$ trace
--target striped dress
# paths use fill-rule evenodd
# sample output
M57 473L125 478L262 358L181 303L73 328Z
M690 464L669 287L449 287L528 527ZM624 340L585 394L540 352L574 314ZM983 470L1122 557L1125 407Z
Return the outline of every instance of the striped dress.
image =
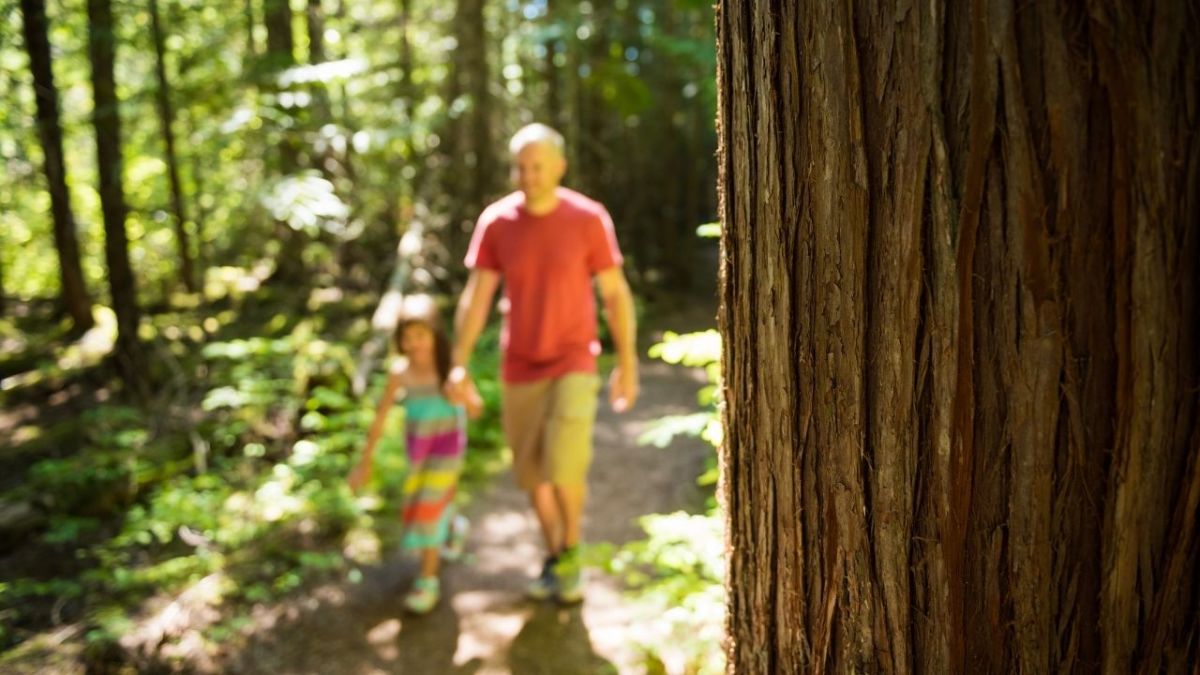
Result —
M407 395L402 404L405 412L405 433L409 472L403 488L403 504L401 516L404 527L402 547L406 549L437 548L445 543L453 510L453 498L462 466L466 442L465 413L462 407L450 403L442 394L437 384L407 387Z

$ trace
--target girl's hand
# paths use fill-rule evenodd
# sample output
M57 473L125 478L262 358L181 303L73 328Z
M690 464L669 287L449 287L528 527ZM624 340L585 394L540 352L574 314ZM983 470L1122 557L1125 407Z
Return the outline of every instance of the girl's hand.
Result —
M465 393L470 379L465 367L461 366L454 366L450 371L443 386L443 395L453 403L457 404L464 403Z
M369 480L371 476L371 465L369 461L364 460L359 463L351 472L348 478L348 483L353 493L357 493Z
M484 402L473 381L467 380L466 385L467 385L463 404L470 419L476 419L482 414L484 407Z

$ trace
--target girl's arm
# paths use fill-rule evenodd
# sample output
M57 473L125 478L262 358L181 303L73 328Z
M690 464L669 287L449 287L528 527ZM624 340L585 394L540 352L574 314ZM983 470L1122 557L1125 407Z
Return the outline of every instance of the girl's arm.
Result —
M377 407L374 419L369 430L362 456L349 478L350 487L355 491L361 488L369 479L373 456L378 440L382 433L389 411L394 405L397 394L404 386L405 381L403 368L395 368L390 371L385 390Z

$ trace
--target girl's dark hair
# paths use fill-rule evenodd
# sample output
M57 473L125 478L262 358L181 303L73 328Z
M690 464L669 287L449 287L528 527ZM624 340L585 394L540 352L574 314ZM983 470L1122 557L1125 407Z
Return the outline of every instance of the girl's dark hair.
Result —
M451 366L451 348L449 339L443 327L438 307L433 297L425 294L415 294L404 297L399 308L395 329L393 335L393 342L397 352L403 354L401 335L409 325L424 325L434 334L434 359L440 384L444 384L448 377Z

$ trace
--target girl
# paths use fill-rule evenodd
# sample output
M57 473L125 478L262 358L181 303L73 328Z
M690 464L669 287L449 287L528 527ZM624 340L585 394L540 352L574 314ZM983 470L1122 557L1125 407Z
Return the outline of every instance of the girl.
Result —
M404 599L405 608L415 613L427 613L437 604L440 594L438 573L440 549L446 544L452 525L460 530L464 519L454 518L452 501L462 465L466 439L464 411L475 417L483 404L476 390L469 388L463 406L453 403L443 396L443 387L450 368L450 344L441 327L436 304L429 295L413 295L403 300L393 339L400 356L389 370L387 385L369 432L362 458L349 477L350 487L356 491L369 480L374 452L388 413L399 394L404 396L406 450L410 471L404 485L401 515L404 528L402 549L419 551L421 573Z

